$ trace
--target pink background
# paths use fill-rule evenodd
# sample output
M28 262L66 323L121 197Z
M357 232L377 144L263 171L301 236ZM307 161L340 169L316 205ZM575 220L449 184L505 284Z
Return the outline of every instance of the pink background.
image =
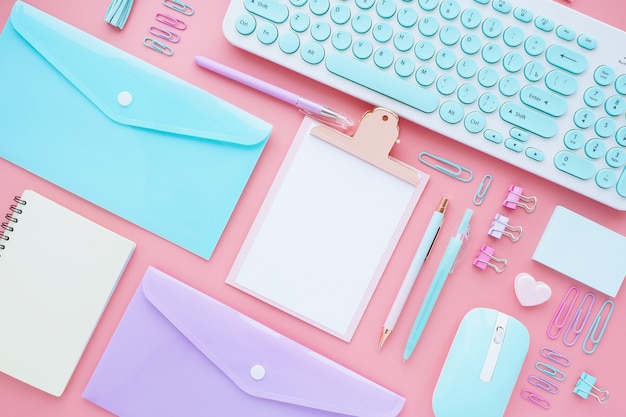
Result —
M433 175L362 320L351 343L341 341L231 287L224 281L242 242L303 117L290 106L198 68L193 62L194 55L205 55L337 109L358 120L371 106L232 47L222 35L221 24L229 1L188 1L197 10L193 16L184 19L188 25L172 57L166 57L142 45L157 12L168 12L160 0L136 0L126 28L121 32L103 22L108 0L65 0L61 2L29 0L29 3L233 103L273 124L275 130L210 262L203 260L5 161L0 159L0 207L25 189L33 189L137 242L136 250L63 396L57 399L0 373L0 415L5 416L104 416L111 415L80 396L146 268L151 264L322 354L406 397L407 401L401 416L432 416L431 397L437 379L458 324L467 311L478 306L498 309L521 320L531 332L531 346L505 416L531 415L580 416L592 415L623 416L626 409L625 356L626 290L619 292L613 317L595 354L583 354L580 341L572 348L546 338L545 329L565 293L574 282L530 259L555 205L563 205L626 236L626 213L611 209L447 139L407 121L401 121L400 143L391 154ZM435 269L466 208L473 208L472 234L465 257L447 282L414 355L406 363L401 359L404 343ZM396 329L380 352L376 345L385 318L431 214L442 195L451 199L441 237L421 273ZM527 379L534 371L541 346L549 346L572 359L559 393L553 396L529 385ZM515 299L512 280L519 272L527 272L551 285L554 297L540 307L524 308ZM422 150L444 156L474 170L475 179L467 185L429 169L417 160ZM569 6L625 30L622 0L577 0ZM582 370L597 377L599 386L608 388L612 399L604 406L592 399L584 400L571 392ZM538 208L531 214L503 209L500 204L510 183L524 187L526 194L538 196ZM485 233L497 211L511 218L511 224L524 226L523 238L517 243L491 238ZM496 255L509 259L509 268L502 274L473 267L470 263L482 242L496 248ZM547 412L520 397L522 388L532 388L550 400L552 408ZM471 202L481 178L488 173L495 177L483 204L477 207ZM7 20L13 1L1 0L0 23ZM606 296L596 292L597 299L592 318ZM163 112L178 103L164 102ZM581 285L581 295L590 289Z

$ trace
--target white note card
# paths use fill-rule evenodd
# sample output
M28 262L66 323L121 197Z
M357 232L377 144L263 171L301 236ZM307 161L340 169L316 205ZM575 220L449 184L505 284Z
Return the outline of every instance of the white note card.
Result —
M589 286L612 297L616 296L626 275L626 237L621 235L562 206L557 206L554 211L548 224L532 257L535 260L571 278Z
M404 228L424 188L426 181L414 186L310 134L310 130L316 123L310 119L305 118L228 277L227 282L332 334L345 340L351 338L370 298Z

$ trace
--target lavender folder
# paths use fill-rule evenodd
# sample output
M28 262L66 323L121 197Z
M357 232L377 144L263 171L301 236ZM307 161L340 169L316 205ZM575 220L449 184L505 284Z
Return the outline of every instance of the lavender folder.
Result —
M403 407L404 398L283 336L225 305L150 266L83 393L83 397L121 417L221 416L296 417L340 416L385 417L397 416Z

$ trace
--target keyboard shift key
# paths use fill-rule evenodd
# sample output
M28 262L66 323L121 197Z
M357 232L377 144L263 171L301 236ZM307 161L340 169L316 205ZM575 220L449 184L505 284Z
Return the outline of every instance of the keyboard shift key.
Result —
M550 138L556 135L558 128L555 120L529 108L510 102L505 102L500 108L500 117L505 121L544 138Z
M325 61L328 70L332 73L367 88L410 106L425 113L433 113L439 106L439 97L436 95L416 85L400 79L394 76L354 59L339 53L331 53Z
M278 1L272 0L267 0L260 2L253 0L244 0L244 7L250 12L276 23L282 23L286 21L289 15L288 9L285 5Z

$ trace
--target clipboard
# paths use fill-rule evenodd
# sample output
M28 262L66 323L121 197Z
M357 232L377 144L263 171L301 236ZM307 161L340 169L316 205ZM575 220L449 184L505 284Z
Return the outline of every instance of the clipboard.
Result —
M389 156L391 150L398 138L398 117L389 110L378 108L365 114L352 138L305 117L225 282L344 340L350 341L405 227L429 179L428 175Z

